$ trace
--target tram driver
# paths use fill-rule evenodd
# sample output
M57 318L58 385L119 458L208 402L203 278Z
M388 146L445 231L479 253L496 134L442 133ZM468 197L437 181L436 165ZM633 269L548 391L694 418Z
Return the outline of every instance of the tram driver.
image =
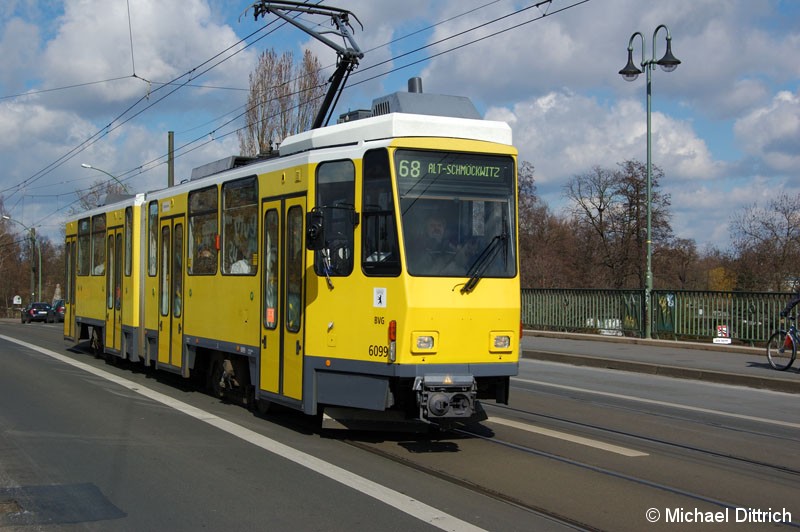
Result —
M417 243L414 247L416 256L411 259L416 274L425 275L464 275L470 258L474 252L475 243L471 241L458 245L455 241L447 218L439 212L433 212L425 219L422 233L419 237Z

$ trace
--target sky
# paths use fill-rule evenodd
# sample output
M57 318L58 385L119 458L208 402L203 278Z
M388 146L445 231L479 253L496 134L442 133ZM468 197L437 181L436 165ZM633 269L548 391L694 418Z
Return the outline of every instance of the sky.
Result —
M569 207L563 191L569 179L598 167L612 169L628 159L646 162L646 76L629 83L617 73L626 64L628 43L633 35L634 63L662 57L666 47L666 24L672 39L672 52L682 62L674 72L652 71L652 163L664 171L660 189L671 197L671 223L676 237L695 240L699 250L731 246L731 217L754 205L761 207L778 194L800 195L800 2L787 0L557 0L539 5L517 0L325 0L324 5L351 10L354 39L365 53L333 115L368 107L375 97L407 89L407 78L421 76L425 92L469 96L485 119L507 121L522 160L534 164L537 194L558 215ZM189 177L192 168L239 152L235 130L242 127L249 77L262 50L312 50L332 74L336 52L289 24L280 25L274 16L253 20L252 0L4 0L0 6L0 193L7 216L59 242L64 220L79 194L97 180L110 179L104 172L81 167L82 162L115 176L135 193L166 187L167 131L174 131L176 183ZM328 24L328 18L305 14L305 24Z

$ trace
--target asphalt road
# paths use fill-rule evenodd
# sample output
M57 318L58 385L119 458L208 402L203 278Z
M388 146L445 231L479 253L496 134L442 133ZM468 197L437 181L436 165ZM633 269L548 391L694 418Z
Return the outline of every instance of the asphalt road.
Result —
M776 524L754 521L751 510L791 520L790 526L800 526L800 467L795 465L800 435L800 414L794 395L767 390L523 359L507 406L487 406L490 420L462 431L423 435L369 432L347 433L321 432L307 416L279 410L264 418L191 389L176 377L139 371L65 349L58 326L0 322L0 528L27 530L464 530L612 530L673 529L707 517L744 530L772 529Z

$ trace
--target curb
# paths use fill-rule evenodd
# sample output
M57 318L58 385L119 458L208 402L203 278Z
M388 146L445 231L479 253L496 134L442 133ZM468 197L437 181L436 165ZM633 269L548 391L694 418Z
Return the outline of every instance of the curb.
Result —
M611 359L590 356L558 353L554 352L522 350L521 355L525 358L584 366L625 371L677 378L690 379L716 383L743 386L795 394L800 394L800 382L781 379L745 375L707 370Z
M695 342L618 336L610 336L586 333L578 333L524 329L523 336L597 341L611 343L618 343L658 347L664 347L722 352L734 354L750 354L763 355L764 347L753 347L741 345L725 344L715 344L711 342Z

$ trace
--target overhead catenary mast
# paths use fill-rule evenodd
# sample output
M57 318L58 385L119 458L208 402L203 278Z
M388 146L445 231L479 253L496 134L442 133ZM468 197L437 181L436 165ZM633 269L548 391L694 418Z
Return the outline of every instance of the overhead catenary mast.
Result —
M357 21L363 30L363 26L354 14L349 11L340 8L324 6L313 6L290 1L270 1L262 0L252 5L255 20L270 13L299 28L336 51L337 55L337 64L335 72L329 79L329 86L322 104L311 128L316 129L327 125L343 89L350 74L358 65L359 60L364 56L354 39L351 32L353 29L349 21L350 15ZM316 15L330 16L335 29L319 32L291 17L288 13L293 11ZM342 38L342 44L337 43L324 35L332 34Z

